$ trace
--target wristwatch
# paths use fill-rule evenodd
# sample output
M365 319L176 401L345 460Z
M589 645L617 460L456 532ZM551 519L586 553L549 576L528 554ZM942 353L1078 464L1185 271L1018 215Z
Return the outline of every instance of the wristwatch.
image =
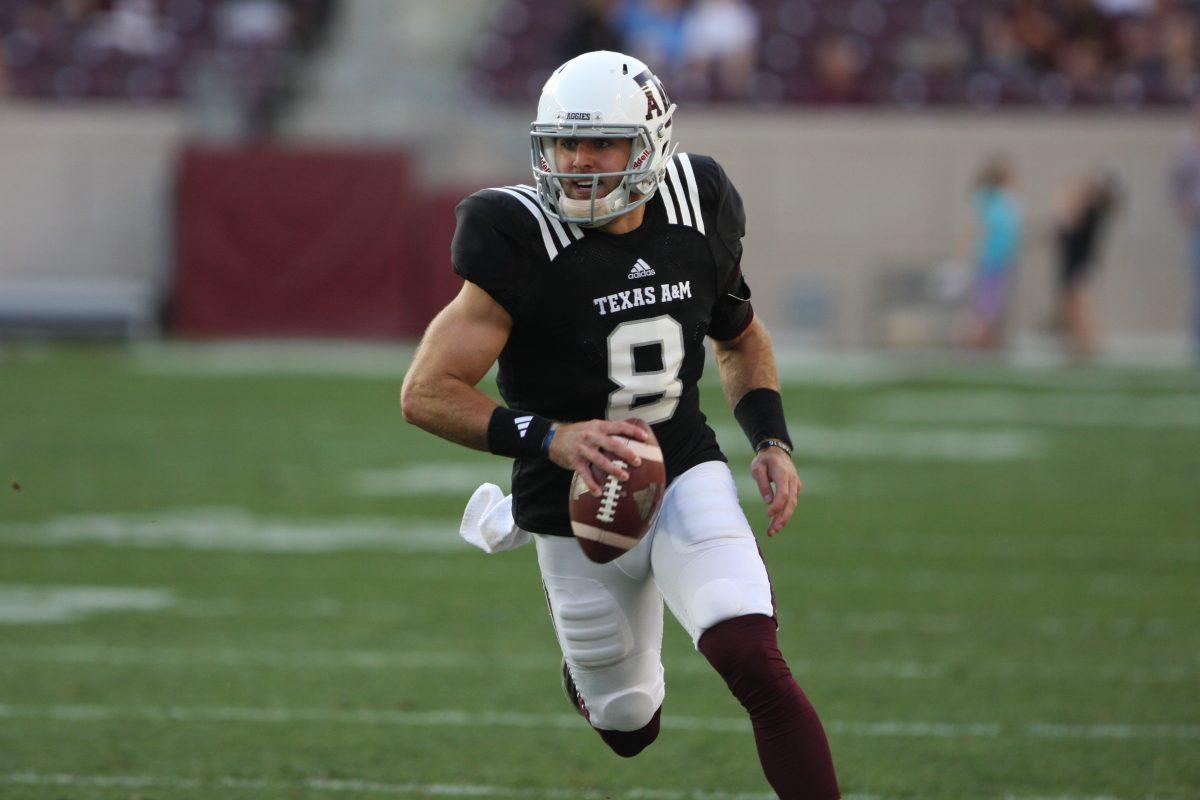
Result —
M759 442L755 449L755 453L762 452L765 448L774 446L781 449L790 456L793 454L793 447L783 440L772 438L768 438Z

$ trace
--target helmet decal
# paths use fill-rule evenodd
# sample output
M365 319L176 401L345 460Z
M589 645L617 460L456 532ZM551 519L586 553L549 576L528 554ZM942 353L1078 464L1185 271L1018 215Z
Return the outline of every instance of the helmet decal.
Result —
M665 108L670 107L670 101L660 81L648 68L633 77L636 83L641 87L647 101L645 120L649 121L658 116L662 116ZM657 91L658 97L654 97ZM662 102L660 106L659 97Z

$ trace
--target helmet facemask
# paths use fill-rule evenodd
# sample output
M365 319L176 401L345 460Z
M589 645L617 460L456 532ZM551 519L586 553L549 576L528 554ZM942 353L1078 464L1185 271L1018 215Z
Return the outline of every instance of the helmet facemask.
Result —
M654 123L653 131L647 124L605 124L601 121L542 123L534 122L531 127L531 158L539 199L543 208L561 221L588 227L597 227L647 202L653 195L663 177L666 163L674 151L663 154L662 147L670 144L670 127L674 109L672 104L666 114ZM631 141L630 155L624 169L618 172L588 173L561 172L556 169L555 148L557 140L562 138L593 138L626 139ZM621 177L620 182L607 195L597 196L594 186L590 199L578 200L567 197L562 181L584 179L590 177L595 181L611 177Z

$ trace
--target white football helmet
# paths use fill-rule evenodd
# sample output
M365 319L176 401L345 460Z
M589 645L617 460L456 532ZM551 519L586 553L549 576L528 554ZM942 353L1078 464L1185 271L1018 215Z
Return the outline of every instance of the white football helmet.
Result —
M672 120L675 109L658 79L643 62L623 54L607 51L594 51L569 60L555 71L542 89L537 116L531 126L531 161L541 207L549 214L562 221L594 228L647 202L653 196L674 151L672 144ZM555 141L564 137L623 138L632 140L631 155L624 171L594 174L596 178L620 176L622 181L606 196L580 200L568 198L561 183L562 178L578 179L581 175L556 171Z

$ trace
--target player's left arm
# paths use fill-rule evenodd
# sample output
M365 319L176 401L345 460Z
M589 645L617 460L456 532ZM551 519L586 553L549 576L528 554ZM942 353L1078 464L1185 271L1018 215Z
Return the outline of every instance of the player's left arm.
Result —
M771 537L787 525L794 512L802 485L789 452L782 447L765 443L775 439L790 444L779 400L779 382L769 334L758 318L754 318L737 336L728 340L713 339L717 365L724 392L738 419L758 451L751 463L751 473L766 504L770 522L767 533Z

